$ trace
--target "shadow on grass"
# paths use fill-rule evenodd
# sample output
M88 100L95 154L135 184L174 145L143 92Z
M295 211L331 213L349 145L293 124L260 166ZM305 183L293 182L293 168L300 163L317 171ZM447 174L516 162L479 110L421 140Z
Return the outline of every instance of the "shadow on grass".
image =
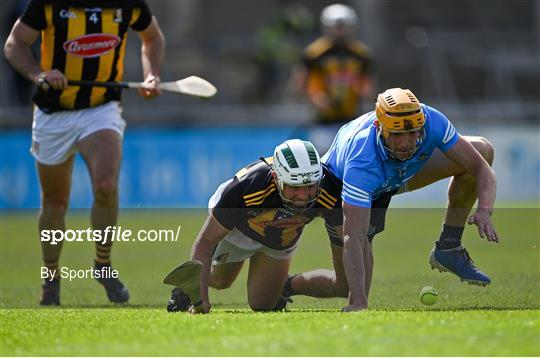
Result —
M367 311L371 312L449 312L472 311L513 311L540 310L539 306L524 307L476 305L464 307L423 307L405 308L401 307L377 308L372 308ZM59 306L45 306L25 307L13 307L15 308L2 307L2 310L7 309L13 310L38 309L47 310L78 309L89 310L87 309L132 310L145 310L152 309L166 312L166 305L132 304L70 304ZM259 314L278 313L290 314L299 313L331 313L340 312L342 308L293 308L282 311L254 311L248 308L236 308L227 305L219 307L213 307L212 311L229 314L246 314L261 313ZM177 313L182 314L182 312Z

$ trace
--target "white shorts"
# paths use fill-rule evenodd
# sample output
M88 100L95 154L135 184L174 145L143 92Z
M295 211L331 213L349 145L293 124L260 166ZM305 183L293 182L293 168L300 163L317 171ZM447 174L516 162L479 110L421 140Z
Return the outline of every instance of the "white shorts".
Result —
M121 116L121 108L118 101L112 101L99 106L80 110L66 111L61 111L48 114L36 107L34 111L34 116L32 128L32 144L30 152L38 162L47 165L55 165L65 162L71 155L77 151L77 142L90 135L101 130L109 129L113 130L123 137L126 123Z
M279 250L270 248L250 238L237 229L233 229L218 244L212 258L212 265L217 265L236 262L241 262L253 256L257 253L261 252L272 258L279 260L283 260L291 258L297 248L298 243L291 247L284 250ZM232 178L220 185L209 201L208 205L210 214L212 209L218 202L224 190L232 180Z

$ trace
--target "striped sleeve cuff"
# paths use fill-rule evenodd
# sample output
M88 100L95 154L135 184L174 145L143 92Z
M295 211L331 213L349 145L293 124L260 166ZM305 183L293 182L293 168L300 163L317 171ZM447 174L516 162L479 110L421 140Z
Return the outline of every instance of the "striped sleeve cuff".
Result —
M459 137L459 136L453 125L449 122L448 123L440 148L443 152L445 152L451 148L457 141Z
M447 126L443 140L443 144L446 144L455 136L456 132L456 131L453 125L449 122L448 121L448 126Z
M371 207L371 194L359 188L352 185L347 182L344 182L343 185L342 195L342 199L347 203L353 205L363 207Z

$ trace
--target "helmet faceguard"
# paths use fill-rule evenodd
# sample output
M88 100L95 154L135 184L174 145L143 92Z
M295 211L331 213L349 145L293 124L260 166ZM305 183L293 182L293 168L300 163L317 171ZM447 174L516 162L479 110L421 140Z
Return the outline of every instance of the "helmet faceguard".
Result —
M378 96L376 104L377 127L384 140L385 148L389 153L392 158L402 161L409 160L417 151L425 135L424 131L425 117L419 102L415 95L409 89L393 88L385 91ZM389 148L388 143L390 134L409 133L420 132L415 145L414 149L404 152L400 152Z
M276 147L274 154L272 166L279 194L283 202L284 206L294 211L302 212L307 210L313 206L319 197L320 185L323 175L322 166L318 152L310 142L297 139L288 140Z

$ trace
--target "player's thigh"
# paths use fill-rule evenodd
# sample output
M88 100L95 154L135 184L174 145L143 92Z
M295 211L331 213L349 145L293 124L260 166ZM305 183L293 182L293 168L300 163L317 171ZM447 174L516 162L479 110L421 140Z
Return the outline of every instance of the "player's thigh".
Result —
M122 156L122 136L114 130L110 129L104 129L93 133L80 140L77 145L80 152L87 164L92 180L94 188L98 185L106 182L110 185L115 186L118 178Z
M269 310L273 308L278 301L287 278L291 260L291 257L280 259L273 258L260 251L250 259L250 264L248 278L248 301L251 308L255 310Z
M67 208L69 200L71 185L72 174L74 159L74 155L70 155L66 161L60 164L52 165L48 165L37 162L37 168L40 185L43 204L44 205L60 206L64 208Z
M421 188L443 179L464 174L467 172L465 168L449 159L443 152L436 148L426 164L407 184L407 189L410 191ZM487 140L482 137L472 136L463 136L462 138L471 143L474 148L490 163L493 161L492 145Z
M216 289L224 289L230 287L235 280L238 276L241 270L243 265L243 261L238 262L233 262L215 265L212 265L209 283L210 286Z
M348 293L349 290L346 276L343 263L343 247L331 243L332 260L335 273L336 277L336 286L340 293Z
M466 170L451 160L442 152L437 147L427 162L415 176L408 181L407 188L410 191L424 187L440 180L453 176L462 174Z

